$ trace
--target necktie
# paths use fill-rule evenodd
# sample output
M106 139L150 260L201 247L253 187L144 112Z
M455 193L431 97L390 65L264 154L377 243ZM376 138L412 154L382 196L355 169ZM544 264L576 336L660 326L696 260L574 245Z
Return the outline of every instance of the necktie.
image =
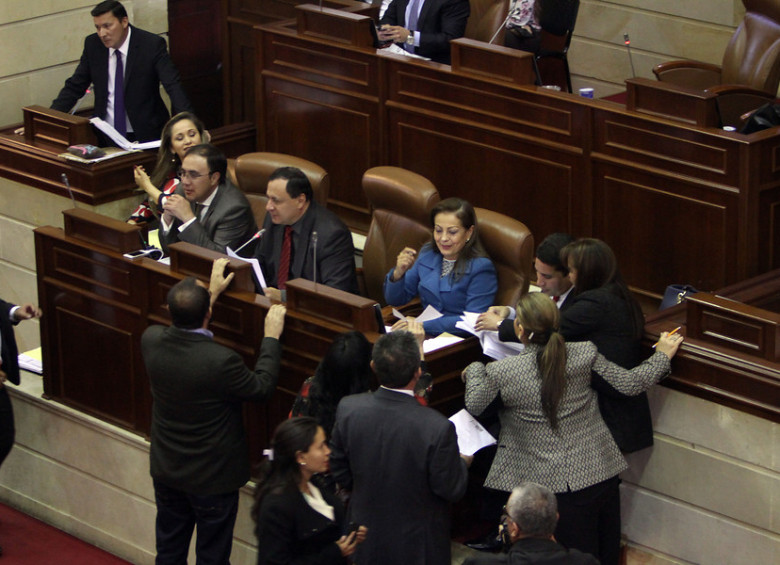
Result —
M411 2L407 25L407 29L409 30L410 34L413 34L417 27L419 11L420 11L420 0L412 0ZM412 45L405 44L404 46L409 53L414 53L415 47Z
M122 57L122 53L118 50L115 51L116 59L116 67L114 87L114 127L122 136L126 136L127 132L126 123L126 115L124 97L124 83Z
M555 303L558 303L560 298L560 296L553 296L552 298Z
M195 203L195 214L196 218L200 221L203 213L204 208L203 204L199 203Z
M284 235L280 257L279 268L277 278L277 286L280 290L285 289L289 274L291 254L292 233L292 226L287 225L285 228Z

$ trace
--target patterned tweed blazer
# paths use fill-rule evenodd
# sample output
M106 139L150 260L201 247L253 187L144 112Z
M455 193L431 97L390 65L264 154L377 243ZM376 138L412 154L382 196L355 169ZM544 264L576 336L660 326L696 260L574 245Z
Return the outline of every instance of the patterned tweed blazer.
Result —
M466 409L478 416L499 394L503 405L500 412L501 428L497 453L485 483L486 487L510 492L521 480L537 482L556 492L576 491L608 479L626 469L627 465L599 412L596 392L591 387L591 369L599 374L619 391L629 395L639 394L668 374L670 369L670 359L659 351L634 369L628 370L606 360L591 342L567 343L566 388L558 407L558 429L553 430L541 407L541 379L537 365L538 346L530 345L521 354L488 364L473 363L466 368Z

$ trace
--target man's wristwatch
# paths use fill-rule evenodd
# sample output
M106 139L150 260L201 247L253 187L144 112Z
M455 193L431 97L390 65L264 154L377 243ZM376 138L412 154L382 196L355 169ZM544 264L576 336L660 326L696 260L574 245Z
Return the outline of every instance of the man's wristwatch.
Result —
M414 46L414 32L410 31L406 39L405 43L410 46Z

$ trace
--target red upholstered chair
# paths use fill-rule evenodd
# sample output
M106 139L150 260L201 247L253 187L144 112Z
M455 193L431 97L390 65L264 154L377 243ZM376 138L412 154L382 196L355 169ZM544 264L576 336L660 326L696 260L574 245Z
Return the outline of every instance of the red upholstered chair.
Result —
M362 272L359 272L359 282L364 295L384 305L383 284L385 275L396 263L397 256L403 248L408 246L419 250L431 238L431 229L429 216L431 208L440 200L437 189L428 179L405 169L389 166L370 168L363 174L362 185L372 210L372 217L364 248Z
M278 168L290 166L300 168L308 178L312 186L314 198L321 206L326 207L330 181L328 173L320 166L310 161L290 155L265 152L256 152L242 155L235 160L235 178L237 185L245 194L251 205L258 227L262 226L266 213L265 207L267 202L265 195L269 176Z
M735 32L725 51L721 66L695 61L670 61L654 66L653 71L659 80L718 94L718 105L723 125L740 125L740 116L775 98L780 80L780 0L742 0L746 10L746 16Z
M533 236L524 223L503 214L482 208L475 208L480 240L493 262L498 275L498 289L494 303L504 305L514 305L520 297L528 291L535 249Z

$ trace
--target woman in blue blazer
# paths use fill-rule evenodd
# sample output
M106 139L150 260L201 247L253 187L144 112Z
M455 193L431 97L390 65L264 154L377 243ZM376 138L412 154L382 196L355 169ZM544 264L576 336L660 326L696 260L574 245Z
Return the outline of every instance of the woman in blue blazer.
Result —
M497 290L497 273L479 240L475 211L467 201L459 198L448 198L438 203L431 211L432 241L424 246L417 257L417 250L407 247L399 254L396 266L387 275L384 288L385 300L392 305L403 305L419 295L423 307L432 306L442 313L442 317L423 323L426 333L436 335L447 331L459 335L468 335L454 327L464 312L484 312L491 306ZM401 320L392 329L405 329L406 322Z

